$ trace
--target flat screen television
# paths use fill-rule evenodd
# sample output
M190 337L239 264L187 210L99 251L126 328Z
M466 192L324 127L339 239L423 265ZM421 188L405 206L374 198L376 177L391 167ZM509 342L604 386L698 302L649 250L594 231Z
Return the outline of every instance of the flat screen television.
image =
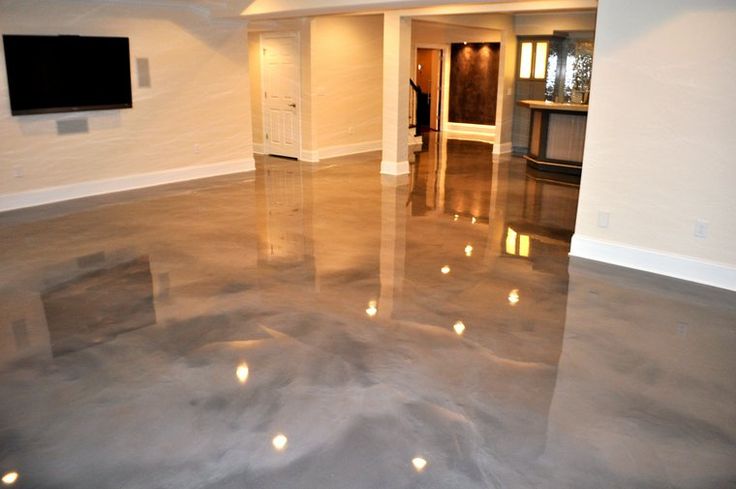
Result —
M128 38L109 37L8 35L3 35L3 41L11 109L12 115L18 115L112 109L132 107L130 59Z

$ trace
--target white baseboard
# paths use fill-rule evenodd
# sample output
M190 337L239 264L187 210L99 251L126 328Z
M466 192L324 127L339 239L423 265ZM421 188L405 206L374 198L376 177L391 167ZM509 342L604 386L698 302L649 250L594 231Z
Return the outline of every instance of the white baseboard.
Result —
M315 163L319 162L321 159L325 159L380 150L382 147L382 140L372 141L325 147L315 150L306 150L302 149L299 158L300 161ZM265 155L264 143L253 143L253 150L254 154Z
M319 150L301 150L301 154L298 160L312 163L316 163L320 161L319 154Z
M447 125L445 132L448 138L465 140L478 141L493 144L496 139L496 126L486 125L472 124L449 122Z
M246 172L255 170L255 161L252 157L242 159L204 165L193 166L125 176L107 179L88 181L9 194L0 195L0 212L42 205L80 198L149 187L228 174Z
M494 154L498 155L511 153L513 149L513 147L512 142L505 142L507 143L494 144L493 153Z
M576 257L597 261L648 272L730 290L736 291L736 268L722 263L708 261L691 257L642 248L580 236L576 234L572 239L570 255Z
M362 153L380 150L382 149L382 140L373 140L375 141L370 141L355 143L344 145L332 146L320 148L318 154L318 159L325 159Z
M409 174L410 172L409 162L407 161L398 162L388 161L385 160L381 162L380 173L384 175L402 175Z

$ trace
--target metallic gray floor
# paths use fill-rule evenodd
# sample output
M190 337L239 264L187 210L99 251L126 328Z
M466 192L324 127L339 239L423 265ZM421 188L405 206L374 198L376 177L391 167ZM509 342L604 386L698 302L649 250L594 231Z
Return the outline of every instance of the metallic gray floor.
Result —
M0 215L0 472L18 471L17 488L279 488L718 488L736 487L736 295L723 291L567 258L578 194L576 184L529 171L517 158L493 163L488 145L452 141L426 146L413 164L411 179L380 178L377 154L348 157L312 165L274 158L259 159L257 174L226 177ZM286 446L277 450L272 441L283 433ZM427 461L421 471L413 465L414 458Z

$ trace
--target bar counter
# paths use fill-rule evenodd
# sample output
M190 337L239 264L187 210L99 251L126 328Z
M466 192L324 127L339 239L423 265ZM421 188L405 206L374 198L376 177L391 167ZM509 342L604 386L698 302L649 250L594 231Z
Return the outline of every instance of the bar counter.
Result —
M531 108L529 149L525 157L529 165L540 170L549 171L579 175L582 167L584 143L588 108L588 104L559 103L537 100L520 100L519 105Z

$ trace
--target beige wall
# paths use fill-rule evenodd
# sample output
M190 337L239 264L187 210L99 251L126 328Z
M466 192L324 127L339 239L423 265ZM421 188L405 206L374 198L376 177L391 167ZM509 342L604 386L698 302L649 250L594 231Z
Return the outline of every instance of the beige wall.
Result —
M251 111L253 134L253 141L256 146L256 151L261 152L259 145L262 145L264 141L263 116L263 94L261 66L261 46L260 41L261 33L257 32L250 32L248 36L249 66L249 74L251 90L250 96L251 104Z
M263 138L260 38L262 32L287 31L299 32L301 56L301 120L303 159L307 160L328 157L337 152L358 151L373 147L379 149L381 136L382 50L382 17L377 15L351 17L341 16L271 22L267 30L249 33L250 69L251 85L255 88L251 94L254 135L257 150L261 149Z
M515 79L516 39L513 23L513 16L508 14L479 14L475 15L441 15L418 17L414 23L418 27L413 35L413 43L427 43L434 39L438 42L448 43L465 41L472 42L501 42L501 49L499 63L499 82L497 100L496 126L491 133L491 140L495 140L494 154L511 152L512 123L514 107L513 94ZM456 137L461 135L456 130L457 124L446 124ZM485 134L470 132L467 137L485 139ZM446 69L445 74L450 74ZM438 22L447 25L436 24Z
M130 37L133 72L133 109L11 117L5 68L0 73L0 196L57 186L216 163L241 161L251 157L250 121L248 114L247 50L245 40L245 23L238 21L213 22L193 10L147 6L143 3L129 6L104 2L6 0L0 3L0 32L21 34L68 34ZM81 117L89 119L89 133L57 135L56 121ZM134 57L150 58L152 88L137 88ZM24 177L14 178L14 167L21 167ZM4 66L1 51L0 66Z
M514 22L515 30L517 35L551 35L556 31L591 31L595 30L596 16L595 12L556 12L554 13L532 14L520 14L514 16Z
M383 26L382 15L349 17L323 17L314 19L312 23L312 80L314 115L314 127L320 153L328 148L359 143L378 142L380 148L382 115Z
M412 21L412 64L409 75L414 78L417 72L417 64L416 55L418 46L444 47L446 59L443 65L442 76L444 81L441 99L441 130L446 132L453 137L466 138L473 140L486 140L491 143L495 137L495 126L490 126L486 134L457 132L458 123L449 123L449 102L451 65L450 61L451 51L451 44L463 42L502 42L502 31L491 29L457 25L460 21L451 17L439 17L436 22L431 17ZM439 23L439 19L444 21L452 23ZM413 113L409 116L413 119Z
M501 42L501 31L491 29L439 23L430 21L425 18L422 20L415 20L412 25L412 44L449 44L463 42Z
M572 254L730 288L736 290L736 177L734 123L736 100L733 95L736 72L736 57L727 53L736 42L736 3L723 1L650 0L644 9L637 0L601 0L598 12L593 76L578 216ZM693 236L696 218L710 223L706 239ZM611 213L608 228L597 226L599 212Z
M253 0L241 13L247 16L266 16L270 17L289 16L296 14L307 15L357 11L363 9L376 10L387 6L391 8L423 6L424 5L437 5L447 3L447 0L311 0L307 2L303 0Z

